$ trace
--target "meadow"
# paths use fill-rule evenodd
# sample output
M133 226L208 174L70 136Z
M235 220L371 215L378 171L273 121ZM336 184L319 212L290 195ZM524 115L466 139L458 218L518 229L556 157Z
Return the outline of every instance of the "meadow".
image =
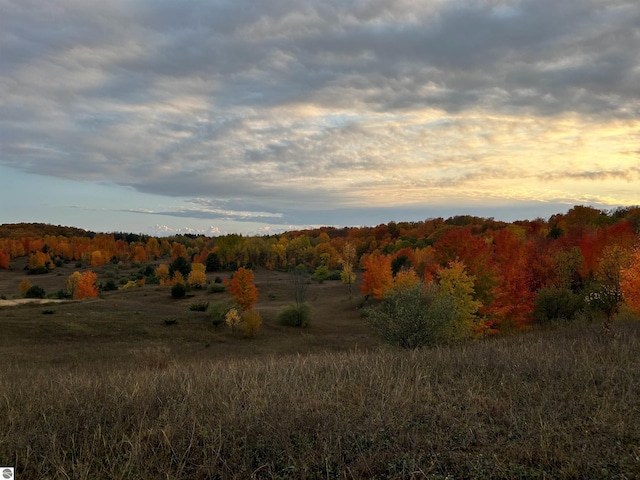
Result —
M102 293L99 299L0 307L0 465L15 465L18 478L165 478L492 478L576 478L629 479L640 477L640 324L629 321L616 322L611 336L604 336L598 323L551 327L501 338L489 338L467 345L405 351L384 345L372 335L358 308L362 298L350 298L341 282L312 283L306 296L312 307L311 327L299 329L277 325L277 312L293 299L289 274L258 269L255 276L260 295L257 307L265 320L257 336L251 339L211 325L205 313L191 310L190 305L224 298L228 294L191 291L186 299L172 300L168 288L154 285ZM73 266L67 265L48 274L29 278L50 293L62 287ZM0 270L0 294L14 298L23 272ZM97 270L100 279L128 277L136 268L109 265Z

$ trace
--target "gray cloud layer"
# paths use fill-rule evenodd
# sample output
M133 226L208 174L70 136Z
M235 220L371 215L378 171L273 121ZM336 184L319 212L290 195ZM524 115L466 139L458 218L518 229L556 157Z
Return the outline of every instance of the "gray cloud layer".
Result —
M574 115L595 123L640 122L640 5L636 0L534 0L434 1L336 0L194 1L118 0L97 3L80 0L0 0L0 164L57 177L116 182L146 192L179 197L203 197L210 204L179 212L189 216L201 207L204 215L256 212L254 216L286 221L281 212L327 211L327 205L357 206L360 193L383 187L432 189L473 184L479 178L506 181L525 177L549 182L561 176L556 165L536 173L516 162L492 161L492 147L506 156L511 148L504 140L517 135L518 126L504 127L501 117L534 119L525 139L532 145L534 135L555 118ZM592 179L639 174L623 165L615 169L588 164L565 177ZM628 165L638 160L637 150Z

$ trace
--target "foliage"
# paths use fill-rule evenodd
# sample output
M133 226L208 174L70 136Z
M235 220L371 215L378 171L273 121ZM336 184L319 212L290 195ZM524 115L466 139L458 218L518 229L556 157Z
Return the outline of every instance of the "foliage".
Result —
M156 276L159 280L161 285L167 285L170 283L170 279L171 275L169 268L166 264L160 264L156 269L155 274Z
M467 274L465 264L460 261L454 261L449 264L447 268L441 268L437 273L441 295L445 294L451 297L453 307L455 311L453 322L448 328L448 333L449 340L454 341L463 340L475 336L478 331L477 317L476 314L478 310L482 305L480 301L474 299L474 285L475 277Z
M175 272L180 272L183 277L187 277L192 270L192 266L184 256L178 256L169 264L169 270L172 276L173 276Z
M213 326L217 329L217 327L225 323L227 313L233 308L234 304L232 301L228 300L214 303L210 303L207 310L207 314L210 318Z
M310 325L311 313L311 306L307 302L299 304L289 304L282 308L277 317L277 322L282 325L296 327L301 327L305 328Z
M365 295L370 295L375 299L382 299L387 291L393 284L393 279L391 261L390 257L383 255L369 256L364 260L363 266L365 270L362 275L362 279L361 292Z
M204 264L200 263L193 263L191 272L189 273L187 281L190 286L195 288L200 289L206 286L207 279L206 277Z
M320 283L322 283L329 278L330 273L329 268L325 265L319 265L315 270L312 278Z
M20 295L24 297L29 289L30 289L32 285L30 281L28 279L24 278L23 278L19 285L19 289Z
M98 296L98 288L95 283L97 276L93 271L88 270L83 273L75 272L69 276L66 283L68 292L74 299L93 298Z
M392 294L396 292L414 289L422 283L416 272L411 268L401 270L398 274L393 277L393 281L392 285L388 288L384 294L387 295Z
M175 283L171 288L171 294L172 298L177 299L185 298L187 291L186 287L184 283Z
M241 267L234 274L230 283L229 292L243 311L251 310L258 297L258 291L253 282L254 280L254 274L252 270Z
M233 332L240 323L242 319L238 312L237 308L232 308L225 314L225 323L230 327Z
M48 253L44 253L41 251L37 251L33 253L29 256L28 272L30 274L45 274L49 272L54 266Z
M103 291L113 291L118 290L118 288L114 280L112 279L108 279L105 283L101 285L100 290Z
M209 293L220 293L225 292L226 288L224 285L217 283L211 283L208 288L207 291Z
M412 349L425 346L433 346L447 342L450 337L450 328L457 318L453 298L449 295L442 295L436 285L430 284L425 289L421 283L408 288L398 289L389 292L377 307L371 307L366 310L367 318L374 332L390 344L397 345L403 348Z
M625 303L636 315L640 315L640 249L636 248L633 253L629 261L629 265L621 270L621 279L620 283Z
M251 337L255 336L258 332L261 326L262 322L262 318L259 312L255 310L248 310L242 313L242 328L243 332L246 337Z
M356 275L354 269L357 258L355 246L352 243L348 242L343 247L341 259L342 268L341 279L343 284L347 284L348 286L349 297L352 297L352 286L356 279Z
M190 311L206 312L207 311L209 306L209 302L197 302L190 305L189 308Z
M11 258L9 254L5 252L0 251L0 269L9 269L10 267L10 262Z
M41 287L37 285L32 285L24 294L25 298L40 299L42 299L46 297L46 293L44 289Z
M213 253L209 253L205 260L206 272L215 272L220 270L221 269L221 265L219 257L216 252L211 252Z
M565 288L548 287L540 290L535 299L534 319L540 324L544 324L555 320L572 321L584 306L583 298L569 289Z

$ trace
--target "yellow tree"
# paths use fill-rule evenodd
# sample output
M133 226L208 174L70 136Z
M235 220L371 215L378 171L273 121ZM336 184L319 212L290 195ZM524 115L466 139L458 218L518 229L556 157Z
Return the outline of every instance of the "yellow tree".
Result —
M83 275L79 273L81 272L76 271L68 277L67 282L66 281L67 292L73 297L75 293L76 287L82 276Z
M474 336L477 329L477 318L476 313L482 304L479 300L474 300L474 287L475 277L467 274L465 264L460 261L449 262L448 267L439 269L437 275L439 279L440 294L448 295L452 298L452 302L455 310L455 320L451 326L450 333L452 340L458 340Z
M171 283L170 280L170 272L168 266L165 264L160 264L156 269L155 275L159 280L161 285L168 285Z
M23 278L19 285L19 289L20 295L24 297L25 296L27 291L31 288L32 284L31 283L27 278Z
M356 279L356 275L354 271L355 265L357 258L355 246L351 242L346 242L342 250L341 263L343 268L341 275L342 283L348 285L349 298L352 296L352 286Z
M201 263L193 263L191 272L189 273L187 281L190 286L196 288L203 288L206 284L207 280L205 270L205 265Z

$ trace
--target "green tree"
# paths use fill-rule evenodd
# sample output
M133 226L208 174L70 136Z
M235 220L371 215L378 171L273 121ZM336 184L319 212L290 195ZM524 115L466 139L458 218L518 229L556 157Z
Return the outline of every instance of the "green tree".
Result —
M377 307L370 307L366 312L369 323L373 330L388 343L397 345L403 348L412 349L425 346L434 346L449 341L451 324L457 319L453 296L446 294L441 294L438 286L432 283L425 288L421 282L405 289L399 289L391 291L386 295Z

